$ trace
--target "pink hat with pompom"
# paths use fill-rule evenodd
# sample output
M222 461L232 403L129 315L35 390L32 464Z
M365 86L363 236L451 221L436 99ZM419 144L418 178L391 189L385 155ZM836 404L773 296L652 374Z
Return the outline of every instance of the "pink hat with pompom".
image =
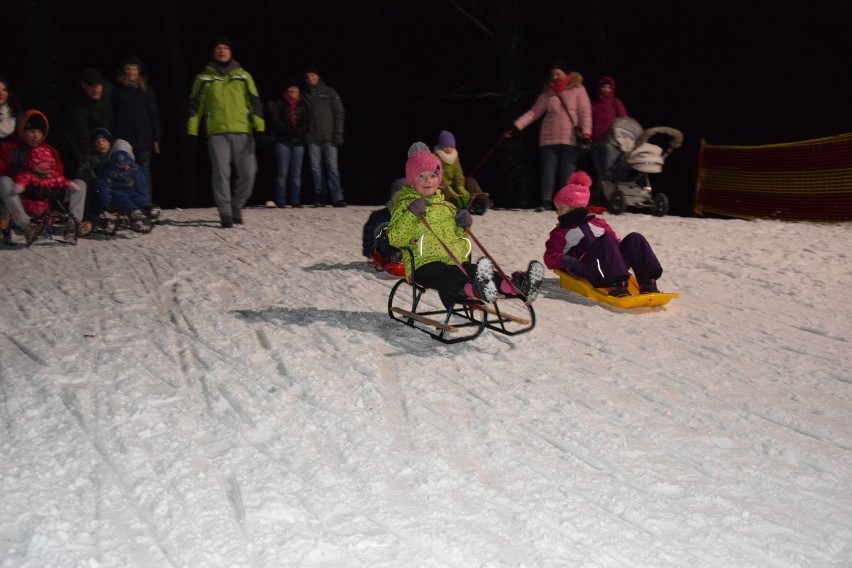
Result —
M438 184L442 179L442 168L440 159L430 151L424 143L419 142L412 145L409 149L405 170L406 174L406 182L412 184L415 178L421 173L427 171L434 172L438 177Z
M555 206L563 206L572 208L587 207L590 197L590 186L592 181L589 175L581 169L572 174L569 178L566 185L555 194L553 201Z

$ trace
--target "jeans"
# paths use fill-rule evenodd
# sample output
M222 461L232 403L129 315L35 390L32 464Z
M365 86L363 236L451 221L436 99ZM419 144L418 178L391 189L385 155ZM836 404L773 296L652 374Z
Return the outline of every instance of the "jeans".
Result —
M153 203L151 195L153 190L151 172L151 166L152 150L145 150L141 151L137 149L135 152L135 162L142 168L148 183L147 203Z
M318 143L312 142L307 144L316 200L321 203L330 192L331 203L343 200L343 195L338 168L337 146L329 141ZM325 169L328 187L324 183L323 169Z
M567 183L567 179L573 174L576 169L579 152L576 146L560 144L561 145L548 145L540 147L541 157L541 205L551 208L555 187L560 188Z
M277 164L277 174L275 187L276 193L275 201L277 205L282 206L287 203L287 185L288 173L290 178L290 205L300 205L301 198L302 167L305 147L301 144L276 142L274 146L274 150Z

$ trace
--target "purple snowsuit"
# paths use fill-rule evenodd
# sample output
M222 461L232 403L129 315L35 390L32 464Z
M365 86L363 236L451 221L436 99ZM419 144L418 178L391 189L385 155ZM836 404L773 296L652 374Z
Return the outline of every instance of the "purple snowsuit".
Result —
M595 287L609 287L628 280L631 267L639 283L658 279L662 273L662 267L646 239L639 233L630 233L619 241L615 233L606 221L588 213L585 208L579 208L559 217L559 225L551 231L544 256L546 266L551 269L563 269L575 276L587 280Z

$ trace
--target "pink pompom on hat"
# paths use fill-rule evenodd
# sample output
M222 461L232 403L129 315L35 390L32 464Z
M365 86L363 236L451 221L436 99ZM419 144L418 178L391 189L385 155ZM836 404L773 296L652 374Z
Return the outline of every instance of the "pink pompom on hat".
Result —
M553 202L555 206L563 206L572 208L587 207L590 197L590 188L592 180L588 174L582 170L578 170L570 176L565 186L558 191L554 197Z
M428 147L422 143L416 143L408 150L409 157L406 163L405 171L406 173L406 182L411 185L415 178L421 173L426 171L433 172L438 176L438 182L440 183L442 179L442 167L440 159L434 154L428 150Z

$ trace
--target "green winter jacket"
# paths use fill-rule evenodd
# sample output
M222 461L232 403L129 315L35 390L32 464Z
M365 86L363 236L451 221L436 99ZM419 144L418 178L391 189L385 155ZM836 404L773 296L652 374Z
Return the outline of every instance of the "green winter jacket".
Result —
M448 202L440 191L426 198L430 205L426 209L426 219L435 234L430 231L421 220L408 210L408 206L414 201L422 196L410 185L404 185L397 195L388 227L388 236L390 244L396 248L412 250L414 259L412 264L411 254L403 253L406 275L410 277L414 270L428 263L437 262L454 265L454 261L440 243L438 238L446 244L459 261L463 262L469 259L471 251L471 244L463 229L456 225L455 218L457 211L455 206Z
M203 72L197 75L192 86L189 117L187 130L189 135L198 136L201 121L205 119L207 136L225 133L246 133L263 132L265 128L262 105L254 80L234 59L222 66L210 62Z
M441 188L446 198L458 206L465 207L469 204L471 197L469 192L465 187L465 178L459 158L451 161L445 161L445 156L440 152L436 152L442 163L442 167L443 171Z

